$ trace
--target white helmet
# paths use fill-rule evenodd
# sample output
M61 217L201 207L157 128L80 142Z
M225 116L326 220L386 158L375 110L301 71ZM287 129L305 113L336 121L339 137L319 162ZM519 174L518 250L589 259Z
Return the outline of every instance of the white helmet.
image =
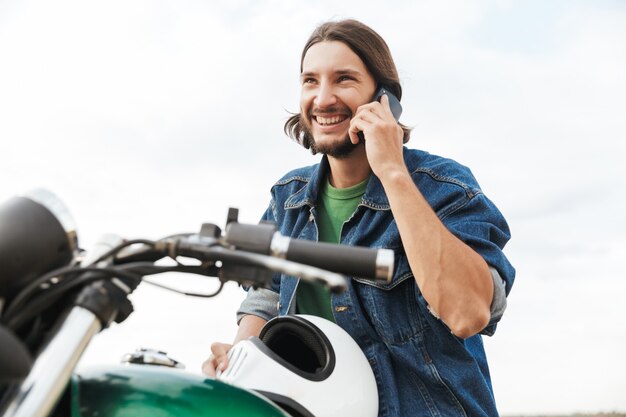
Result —
M229 353L229 366L218 377L221 381L237 386L254 390L269 398L294 416L303 417L343 417L347 416L374 417L378 416L378 393L374 374L364 354L351 336L335 323L319 317L307 315L290 315L272 319L263 328L259 337L252 337L233 346Z

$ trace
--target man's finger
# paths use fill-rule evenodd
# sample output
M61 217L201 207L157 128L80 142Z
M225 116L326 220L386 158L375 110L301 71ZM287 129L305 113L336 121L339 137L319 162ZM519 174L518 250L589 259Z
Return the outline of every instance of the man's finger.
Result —
M212 372L212 376L215 376L216 372L222 372L227 368L228 364L228 353L232 346L231 344L228 344L216 342L211 345L211 349L212 353L209 372Z
M350 126L348 132L351 142L356 145L360 142L360 138L358 136L358 132L362 132L364 127L364 125L363 121L355 118L353 118L350 123Z
M221 356L226 356L228 352L232 346L231 344L222 343L218 342L216 342L211 345L211 351L214 357L218 358Z
M388 94L383 94L380 99L380 102L385 112L392 115L393 117L393 114L390 107L390 103L389 98L387 95Z
M202 369L202 373L210 377L216 377L216 372L215 359L212 354L207 360L203 362L201 369Z

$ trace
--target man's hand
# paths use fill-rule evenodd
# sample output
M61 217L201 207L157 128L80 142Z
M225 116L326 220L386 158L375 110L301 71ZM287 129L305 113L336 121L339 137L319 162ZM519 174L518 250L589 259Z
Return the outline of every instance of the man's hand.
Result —
M253 315L246 315L241 319L236 337L233 344L222 343L218 342L211 344L211 350L212 354L209 357L202 365L202 372L209 377L215 378L217 371L222 372L228 367L228 353L232 346L238 342L253 336L258 336L261 330L266 323L266 320Z
M383 95L380 102L376 101L362 105L357 110L350 123L349 135L351 142L356 145L359 141L358 132L362 132L366 140L365 145L368 162L375 175L382 179L387 175L392 175L396 171L406 172L403 156L403 131L394 117L389 106L389 99L387 95Z
M202 372L208 376L214 378L216 377L216 372L219 371L221 372L225 370L228 365L228 351L232 348L233 344L229 344L216 342L211 345L211 350L212 354L210 356L202 365Z

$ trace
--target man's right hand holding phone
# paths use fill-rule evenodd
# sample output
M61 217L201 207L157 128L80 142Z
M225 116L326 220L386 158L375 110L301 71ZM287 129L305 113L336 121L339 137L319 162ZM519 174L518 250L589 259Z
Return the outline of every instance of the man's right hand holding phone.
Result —
M357 110L350 123L349 135L352 143L356 144L360 141L358 133L362 131L365 138L365 147L368 161L374 174L380 178L390 169L394 169L404 165L403 152L403 131L391 110L389 97L386 92L381 98L380 102L376 101L362 105Z

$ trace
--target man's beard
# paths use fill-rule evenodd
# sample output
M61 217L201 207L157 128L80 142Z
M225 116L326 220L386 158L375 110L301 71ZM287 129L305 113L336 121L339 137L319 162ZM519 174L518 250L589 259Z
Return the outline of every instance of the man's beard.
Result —
M303 129L303 133L306 138L308 138L311 152L314 154L320 153L337 159L344 159L351 155L354 150L358 147L360 143L354 144L351 141L348 134L340 143L332 143L320 144L315 141L310 128L308 120L305 121L303 117L301 117L301 125Z
M311 134L310 137L310 141L311 151L314 153L320 153L338 159L344 159L351 155L358 145L353 144L348 136L342 141L338 143L334 143L318 144L315 140Z

